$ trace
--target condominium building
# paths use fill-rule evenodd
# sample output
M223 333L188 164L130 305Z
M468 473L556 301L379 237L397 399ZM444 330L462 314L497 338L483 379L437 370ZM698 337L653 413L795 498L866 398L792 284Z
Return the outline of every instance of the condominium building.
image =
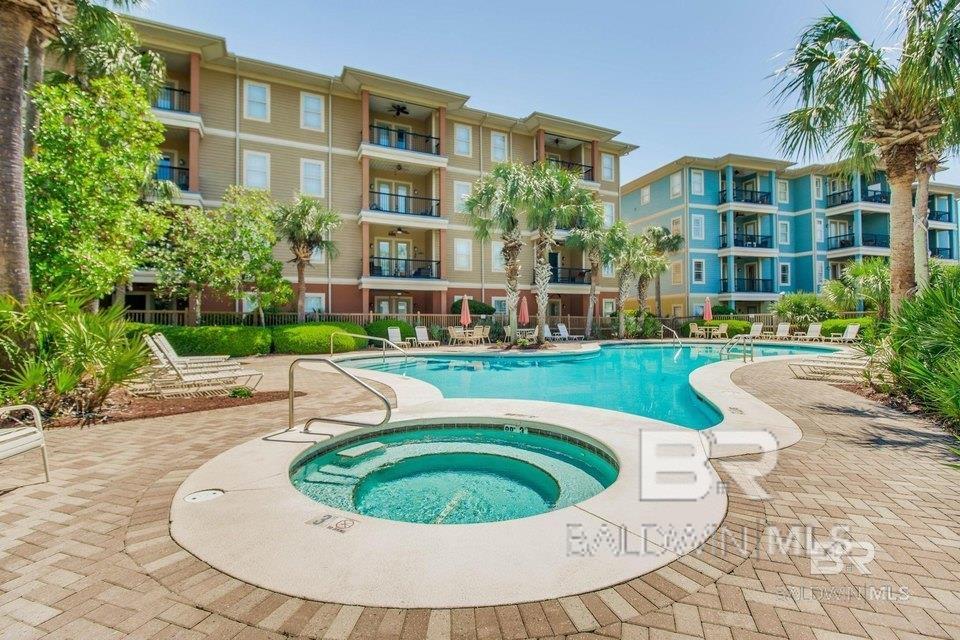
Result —
M663 226L685 237L684 247L670 257L670 265L661 282L664 312L677 316L701 313L705 297L745 313L762 312L784 292L817 291L824 280L837 277L848 262L870 256L888 256L890 251L890 191L883 171L871 176L841 177L835 165L796 166L784 160L730 154L715 158L685 156L623 185L621 216L637 233L651 226ZM933 258L957 262L959 245L956 202L960 186L934 183L930 185L929 244Z
M333 236L339 251L337 257L316 254L307 272L308 310L329 312L442 313L460 296L473 297L505 310L504 274L499 240L479 242L462 207L475 181L499 162L550 162L580 173L583 185L597 193L610 224L619 217L619 159L635 147L615 139L617 131L538 112L519 118L473 109L463 94L348 67L335 77L233 55L222 37L133 18L144 47L160 52L167 64L168 84L154 103L154 112L167 128L158 177L173 180L182 188L181 203L209 207L219 207L226 187L235 184L267 190L279 201L305 194L320 198L342 215L343 223ZM553 268L550 313L583 315L591 273L582 253L565 245L565 231L550 258ZM164 304L150 293L150 273L138 273L136 291L127 298L130 305L157 308ZM616 288L612 272L605 268L601 281L601 309L611 309ZM527 245L522 254L522 288L533 289L533 249ZM283 243L274 250L291 282L296 276L288 247ZM233 310L235 302L209 294L204 302L205 310Z

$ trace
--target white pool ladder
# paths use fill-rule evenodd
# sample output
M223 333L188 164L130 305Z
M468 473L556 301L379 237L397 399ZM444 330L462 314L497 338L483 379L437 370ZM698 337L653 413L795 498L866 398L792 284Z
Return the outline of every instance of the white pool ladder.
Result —
M728 356L733 356L733 346L741 345L741 355L743 362L754 361L754 345L755 337L748 334L740 334L732 337L722 346L719 353L722 360L726 354Z
M677 332L672 328L666 325L661 323L661 337L662 339L664 329L673 334L674 338L671 344L675 344L681 348L683 345L681 340Z

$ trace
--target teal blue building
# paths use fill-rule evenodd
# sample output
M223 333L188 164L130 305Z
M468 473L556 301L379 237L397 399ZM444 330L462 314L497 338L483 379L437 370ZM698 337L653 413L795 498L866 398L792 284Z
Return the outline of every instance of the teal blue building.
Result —
M670 266L660 279L664 315L685 316L701 313L705 298L735 308L738 313L761 313L783 293L797 291L818 292L825 280L837 277L848 262L870 256L888 256L890 243L890 191L883 171L871 176L840 177L836 165L798 165L782 160L731 154L715 158L684 156L624 185L621 197L621 217L637 234L650 226L662 226L686 238L682 250L670 256ZM935 182L930 185L929 214L931 256L956 263L960 251L957 205L960 187Z

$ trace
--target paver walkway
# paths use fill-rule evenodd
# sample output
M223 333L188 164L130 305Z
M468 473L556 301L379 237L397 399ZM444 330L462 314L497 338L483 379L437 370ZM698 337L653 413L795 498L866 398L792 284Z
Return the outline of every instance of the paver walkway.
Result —
M772 498L763 502L748 500L731 485L729 511L721 531L736 532L735 542L715 534L699 551L648 575L595 593L515 606L449 610L379 609L305 601L255 588L214 570L177 546L166 531L169 505L177 486L191 471L221 451L285 423L285 404L278 403L48 433L54 481L42 485L38 456L26 455L0 463L0 638L60 638L86 640L105 638L250 638L313 637L341 640L372 638L395 640L505 640L590 633L633 640L682 638L828 640L855 637L881 639L960 638L960 507L956 498L960 472L944 467L947 439L937 428L825 384L792 380L783 362L750 365L734 374L739 385L794 418L804 431L802 442L780 453L777 466L763 483ZM806 548L769 548L763 531L811 526L820 541L835 524L848 526L853 537L876 545L866 576L850 568L838 574L813 575ZM335 375L312 373L313 385L324 392L305 398L315 412L344 413L376 406ZM268 386L283 386L285 358L267 358L255 364L267 371Z

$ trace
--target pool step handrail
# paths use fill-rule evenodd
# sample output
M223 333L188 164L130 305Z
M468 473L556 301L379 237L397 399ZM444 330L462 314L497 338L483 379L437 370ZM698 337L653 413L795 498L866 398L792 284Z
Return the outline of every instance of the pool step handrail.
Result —
M661 337L662 337L664 329L672 333L674 337L672 344L677 344L681 349L683 345L678 333L673 328L661 323Z
M388 339L377 336L373 336L362 334L358 334L342 331L338 331L330 334L329 347L329 352L331 356L334 354L334 337L340 335L356 338L359 338L381 342L382 352L382 357L385 357L385 353L387 345L404 355L405 361L409 357L409 353L398 345Z
M295 369L300 362L314 362L325 363L374 395L384 404L385 414L382 420L377 423L360 422L339 418L328 418L316 416L307 419L303 425L302 433L310 433L309 428L313 422L323 422L343 424L361 427L373 427L382 426L388 423L392 414L390 400L380 392L327 357L309 356L297 357L290 363L288 371L288 430L294 430Z
M731 355L733 346L741 345L741 355L744 363L748 361L748 355L750 363L754 361L754 345L755 337L749 334L738 334L727 340L718 352L722 360L725 355Z

